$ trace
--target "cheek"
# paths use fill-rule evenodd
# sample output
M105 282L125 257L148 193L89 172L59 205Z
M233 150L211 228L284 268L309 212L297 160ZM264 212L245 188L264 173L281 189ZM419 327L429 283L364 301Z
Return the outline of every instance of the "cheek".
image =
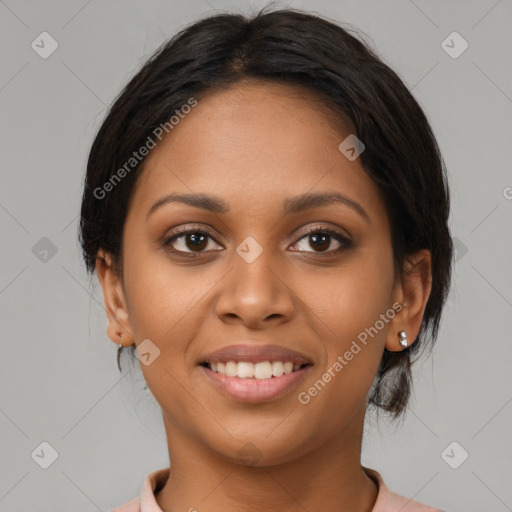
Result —
M385 314L391 306L394 277L391 246L378 249L378 243L356 250L345 263L327 274L320 272L312 279L302 280L304 287L302 295L311 309L315 311L322 332L331 342L325 345L329 352L341 350L361 333L375 324L379 319L381 314ZM379 321L380 330L384 336L386 330Z
M140 251L131 253L131 261L126 263L126 289L129 300L129 310L130 322L137 346L148 338L156 348L156 356L147 366L142 358L140 366L146 383L163 411L173 411L173 421L179 423L191 413L190 395L186 392L188 373L185 359L190 341L196 338L201 325L194 314L207 293L215 284L214 278L205 275L203 279L190 279L190 272L170 264L162 257ZM185 416L182 411L189 411ZM195 411L199 416L202 411Z
M129 313L130 323L137 345L148 338L161 351L153 364L146 366L142 365L142 370L150 379L152 372L165 368L171 369L174 375L178 376L183 365L185 352L189 340L193 339L198 325L193 320L193 312L210 289L214 284L214 280L206 275L202 278L190 280L190 270L171 265L159 251L153 251L127 244L125 268L125 282Z
M129 308L130 321L136 340L154 337L157 345L165 340L170 349L184 340L183 329L190 321L191 314L205 296L215 286L215 277L204 267L199 266L191 267L170 262L163 251L126 241L125 282Z
M316 381L308 382L301 390L302 394L299 398L299 402L320 414L328 416L334 422L345 418L364 400L376 375L383 353L385 340L390 321L395 315L392 305L393 271L392 251L390 246L378 251L369 247L355 255L346 266L338 268L336 273L316 281L316 285L308 293L308 303L318 320L315 330L319 335L324 353ZM329 410L337 410L342 414L336 415L329 414Z

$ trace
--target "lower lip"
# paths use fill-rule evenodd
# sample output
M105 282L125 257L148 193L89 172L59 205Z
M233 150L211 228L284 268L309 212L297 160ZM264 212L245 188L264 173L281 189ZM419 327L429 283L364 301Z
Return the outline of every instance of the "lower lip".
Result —
M309 365L293 372L288 374L284 374L280 377L273 377L269 379L262 379L231 377L215 372L204 366L200 367L207 379L225 394L235 399L246 402L253 403L260 403L270 401L278 398L290 392L297 387L313 365Z

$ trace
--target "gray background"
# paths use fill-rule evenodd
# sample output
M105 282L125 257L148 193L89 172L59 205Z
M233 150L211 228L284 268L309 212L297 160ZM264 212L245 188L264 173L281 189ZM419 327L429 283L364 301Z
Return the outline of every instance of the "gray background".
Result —
M111 100L153 50L180 28L203 15L234 8L246 14L263 6L263 2L193 1L24 1L0 0L1 177L0 208L2 267L0 277L1 330L0 385L0 511L106 511L138 495L144 476L168 464L166 443L157 410L145 394L137 376L121 379L115 364L115 346L107 337L101 290L89 282L82 264L76 236L82 182L88 149ZM449 169L453 206L450 223L458 251L453 285L435 352L415 368L416 389L410 412L402 425L368 418L362 463L379 471L393 491L448 511L484 512L512 510L512 396L511 355L512 281L511 252L512 174L511 1L325 1L280 2L275 5L304 8L356 26L365 32L384 60L398 72L427 112ZM456 59L447 54L440 43L455 30L470 44L467 50ZM30 46L43 30L49 32L60 46L44 60ZM32 456L46 440L59 456L47 470L39 465L52 452L43 445L44 457ZM470 456L455 470L451 466L461 462L465 450ZM455 449L444 451L455 440Z

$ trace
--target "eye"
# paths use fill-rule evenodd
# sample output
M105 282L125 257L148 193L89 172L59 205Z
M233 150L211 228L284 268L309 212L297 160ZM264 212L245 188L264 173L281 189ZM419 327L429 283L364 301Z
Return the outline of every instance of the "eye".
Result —
M316 227L307 231L305 235L297 242L293 245L300 247L301 243L303 248L296 249L300 252L309 252L308 247L314 250L311 252L326 253L334 253L341 252L351 246L351 241L339 231L329 228L320 228ZM339 246L329 250L328 250L334 240Z
M217 245L220 249L211 248L217 243L211 234L204 230L192 227L177 228L170 236L166 237L162 243L163 248L167 251L175 254L192 255L198 255L209 250L222 250L222 246ZM299 241L294 244L299 252L334 253L340 252L351 247L352 243L345 235L335 229L314 227L306 232ZM333 249L329 249L334 241L339 245ZM310 252L308 249L314 249Z
M210 242L216 242L209 233L203 230L188 227L190 228L179 228L162 242L164 249L172 253L182 253L189 254L205 252L205 249L212 250Z

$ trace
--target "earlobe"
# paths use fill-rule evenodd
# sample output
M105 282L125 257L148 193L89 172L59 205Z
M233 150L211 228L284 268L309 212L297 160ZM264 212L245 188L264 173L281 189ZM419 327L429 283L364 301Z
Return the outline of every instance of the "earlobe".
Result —
M419 333L428 299L430 295L432 282L431 263L431 254L427 249L423 249L412 255L408 256L404 264L403 279L396 287L395 300L402 304L402 308L391 321L385 344L385 348L390 351L400 351L409 346L415 341Z
M108 320L107 333L110 339L117 344L121 344L121 338L123 346L128 346L133 343L133 334L131 329L125 296L120 276L115 271L112 265L112 259L110 254L101 249L98 252L96 260L96 272L102 288L106 312Z

